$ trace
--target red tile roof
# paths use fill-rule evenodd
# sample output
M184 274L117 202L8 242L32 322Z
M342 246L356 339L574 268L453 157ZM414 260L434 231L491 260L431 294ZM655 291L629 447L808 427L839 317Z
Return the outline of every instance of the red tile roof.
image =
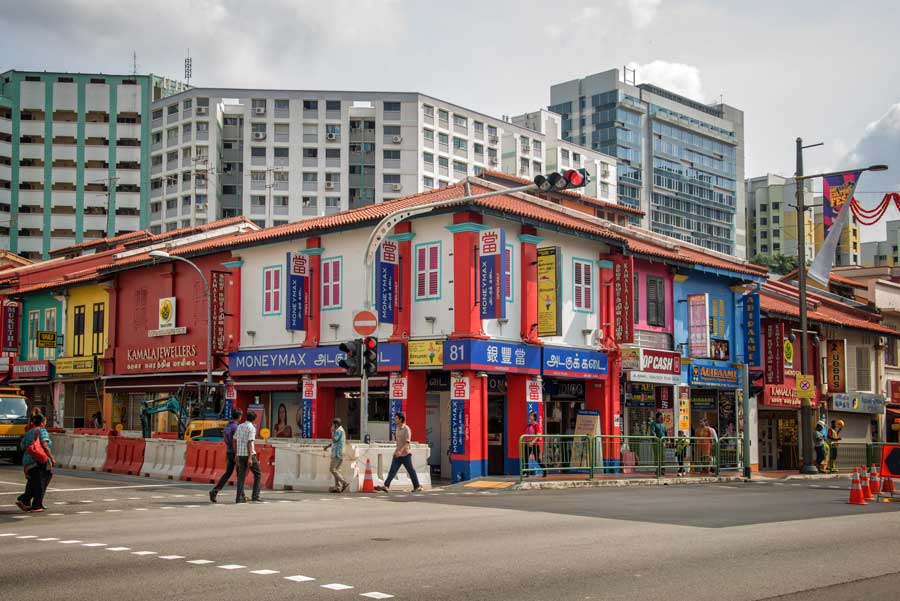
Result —
M830 273L828 282L859 289L867 289L867 284L848 278L839 275L834 273ZM799 270L795 269L786 274L777 278L782 281L788 281L797 278Z
M104 246L108 248L112 247L118 244L140 238L142 239L150 237L151 234L145 230L137 230L139 231L127 232L113 237L96 239L72 245L55 249L50 252L51 257L66 255L74 251L81 251L100 246Z
M887 334L897 335L897 331L880 324L881 316L851 307L808 290L808 305L807 314L810 321ZM767 313L799 318L799 291L794 287L779 281L768 281L761 287L760 302L761 309Z

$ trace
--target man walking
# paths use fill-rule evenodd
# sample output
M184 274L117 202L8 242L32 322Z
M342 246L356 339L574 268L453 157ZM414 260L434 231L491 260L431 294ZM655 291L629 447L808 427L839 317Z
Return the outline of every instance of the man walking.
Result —
M423 490L420 484L415 470L413 464L410 446L411 436L411 430L406 423L404 412L399 412L395 415L396 433L396 446L389 473L385 481L383 486L376 487L376 491L389 492L390 483L396 475L401 465L406 469L413 483L413 492L419 492Z
M650 429L651 435L658 439L653 442L653 453L655 462L657 467L658 475L663 471L662 465L662 461L664 457L662 444L663 439L668 435L667 429L661 412L656 412L654 421L651 424Z
M247 503L244 491L246 473L249 468L253 475L253 483L251 501L260 502L260 469L255 447L256 429L254 425L257 415L252 411L248 411L245 422L237 426L234 437L235 452L237 464L236 503Z
M52 476L52 468L55 462L51 449L51 440L44 426L44 416L37 412L31 419L32 428L25 434L20 443L22 450L22 462L27 480L25 492L17 498L15 503L21 510L31 513L42 513L46 510L43 504L43 499ZM33 456L29 449L34 443L42 447L43 453L37 452L38 457Z
M231 420L224 428L223 435L226 446L226 469L223 475L214 487L209 493L210 502L217 503L217 494L225 487L235 468L235 455L234 436L242 415L242 411L239 407L232 410Z
M338 417L332 420L331 432L332 436L331 443L325 446L323 450L331 449L331 454L330 471L334 479L335 485L329 492L342 493L349 487L349 483L340 475L340 470L343 460L343 455L345 435L341 420Z

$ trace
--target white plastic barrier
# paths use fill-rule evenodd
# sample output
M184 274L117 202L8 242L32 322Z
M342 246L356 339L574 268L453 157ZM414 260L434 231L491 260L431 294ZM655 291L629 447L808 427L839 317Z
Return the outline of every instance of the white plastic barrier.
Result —
M331 453L322 449L329 441L321 441L321 443L305 443L281 445L275 445L275 462L274 489L281 489L317 491L325 491L334 486L334 479L330 472ZM357 452L351 444L345 447L344 461L340 471L345 480L350 483L349 492L358 491L358 480L355 476L355 460Z
M151 477L178 480L184 468L186 452L186 444L185 440L155 439L146 439L144 459L140 474L146 477Z
M96 471L101 471L106 460L109 436L81 435L72 435L74 442L70 467L73 469Z
M51 449L56 462L56 466L63 468L67 468L71 467L74 448L74 435L66 433L50 433L51 443Z
M394 443L373 443L369 445L362 444L352 445L359 449L359 458L357 462L358 482L361 487L364 478L366 459L370 459L375 485L382 485L389 472L395 448ZM411 448L413 463L420 485L426 490L431 488L431 478L428 460L430 448L427 444L412 443ZM391 490L412 490L412 482L404 468L401 466L391 484Z

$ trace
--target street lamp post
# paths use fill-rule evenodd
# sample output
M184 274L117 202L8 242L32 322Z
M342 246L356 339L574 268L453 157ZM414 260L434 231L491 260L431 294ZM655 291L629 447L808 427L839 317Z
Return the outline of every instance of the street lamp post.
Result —
M151 257L163 259L169 259L183 262L191 266L200 276L204 285L204 294L206 298L207 308L207 334L206 338L207 358L207 366L206 383L211 386L212 382L212 309L209 284L208 279L200 268L194 262L179 256L172 255L165 251L159 250L155 250L148 253Z
M803 183L809 179L822 178L861 171L887 171L887 165L873 165L865 168L807 175L803 174L802 152L804 148L821 145L815 144L803 147L802 138L797 137L796 142L796 158L795 191L797 218L799 311L800 315L800 375L806 375L808 370L808 325L806 280L807 276L806 253L805 211L812 207L805 206L803 195ZM801 418L800 423L801 435L798 440L802 443L802 464L800 472L804 474L813 474L818 473L813 457L812 404L810 400L804 397L801 401Z

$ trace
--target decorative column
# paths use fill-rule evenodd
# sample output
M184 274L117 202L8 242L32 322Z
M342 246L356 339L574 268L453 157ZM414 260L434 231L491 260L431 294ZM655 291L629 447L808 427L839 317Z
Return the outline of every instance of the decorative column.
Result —
M459 482L487 475L487 377L476 377L476 372L472 370L464 370L451 374L451 407L450 411L451 465L452 481ZM467 394L461 393L464 386Z
M411 243L415 236L411 229L411 222L405 221L394 227L395 233L387 237L398 243L399 270L398 285L399 289L395 295L395 317L393 331L389 339L392 342L402 342L408 340L411 332L412 274L413 255Z
M505 443L504 473L518 475L520 470L520 463L523 459L520 455L520 440L529 421L530 412L536 412L542 433L544 424L542 383L539 377L521 374L507 374L506 378L507 386L505 409L505 426L504 437Z
M299 252L309 257L309 298L306 334L302 347L317 347L320 341L321 333L321 255L325 250L321 247L321 239L317 237L307 239L307 248Z
M520 274L521 286L520 327L521 337L524 342L534 344L543 344L538 335L537 322L538 295L537 276L537 245L542 242L543 238L537 236L535 227L523 225L519 236L520 246Z
M453 291L454 330L450 339L471 338L488 338L483 329L478 302L478 259L477 252L479 232L489 228L483 224L481 215L470 211L463 211L453 215L453 225L447 226L448 230L453 233Z

